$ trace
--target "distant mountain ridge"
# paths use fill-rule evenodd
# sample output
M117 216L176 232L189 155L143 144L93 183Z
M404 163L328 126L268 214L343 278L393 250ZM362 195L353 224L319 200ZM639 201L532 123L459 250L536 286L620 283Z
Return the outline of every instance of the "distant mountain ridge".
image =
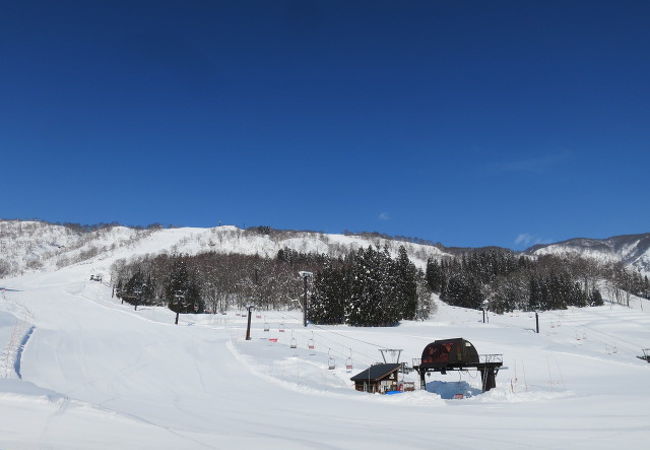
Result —
M159 225L147 227L131 227L114 224L87 226L72 224L54 224L37 220L0 220L0 278L32 270L52 270L74 264L87 264L105 268L118 259L162 253L186 253L193 254L209 251L228 253L257 254L273 258L279 250L286 247L300 252L315 252L338 256L361 247L373 246L386 247L395 255L399 246L404 246L411 260L424 270L428 258L444 258L482 250L490 250L520 253L531 256L573 254L597 259L604 262L619 262L650 275L650 233L615 236L604 239L576 238L550 244L536 245L522 252L495 246L477 248L449 247L421 239L387 235L371 232L332 234L309 231L278 230L266 226L243 229L233 226L220 226L212 228L164 228Z
M287 248L304 253L316 252L336 257L343 256L356 249L369 246L385 248L395 257L400 246L404 246L411 260L419 267L425 269L428 258L439 258L450 255L434 245L392 239L376 233L344 234L330 234L306 231L279 230L268 227L254 227L243 229L233 226L220 226L212 228L163 228L159 226L136 228L118 225L82 226L71 224L53 224L41 221L0 220L0 278L16 275L28 271L49 271L76 264L89 264L89 271L106 271L115 260L162 253L173 254L195 254L203 252L234 253L275 257L279 250Z
M602 239L584 238L575 238L551 244L538 244L524 251L524 254L540 256L546 254L576 254L597 259L606 262L620 262L643 272L650 273L650 232L641 234L619 235Z

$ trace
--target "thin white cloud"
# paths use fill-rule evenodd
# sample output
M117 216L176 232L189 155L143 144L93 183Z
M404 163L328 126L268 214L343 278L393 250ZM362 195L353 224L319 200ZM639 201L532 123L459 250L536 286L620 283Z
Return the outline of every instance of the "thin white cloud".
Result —
M386 212L382 212L378 215L378 219L383 221L387 221L390 220L390 217L388 213Z
M530 233L520 233L514 240L515 245L529 247L533 245L549 243L553 241L549 239L544 239Z
M566 163L570 156L569 152L553 154L540 156L517 160L495 162L487 165L487 169L493 173L527 173L542 174L549 170Z
M515 239L514 243L518 245L527 245L534 239L533 236L528 233L520 233Z

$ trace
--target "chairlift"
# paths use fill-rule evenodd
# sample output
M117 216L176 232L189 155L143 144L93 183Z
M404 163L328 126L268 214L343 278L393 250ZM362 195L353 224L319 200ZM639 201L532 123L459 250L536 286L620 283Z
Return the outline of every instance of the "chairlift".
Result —
M328 370L334 370L336 366L334 357L331 354L331 348L329 348L328 351Z
M308 343L307 345L311 355L315 354L314 353L315 347L315 343L313 331L312 330L312 335L310 339L309 338Z
M293 333L292 331L292 336L290 342L290 348L292 349L296 349L297 347L297 341L295 337L294 338Z
M347 358L346 363L346 372L349 373L352 371L353 367L352 356L352 351L350 347L350 356Z
M269 332L270 330L270 328L269 323L265 321L264 324L264 326L263 331L265 332Z

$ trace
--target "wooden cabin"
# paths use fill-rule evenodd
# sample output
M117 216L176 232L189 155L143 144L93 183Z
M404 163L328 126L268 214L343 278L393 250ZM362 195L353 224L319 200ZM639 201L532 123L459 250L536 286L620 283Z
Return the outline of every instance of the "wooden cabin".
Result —
M355 384L355 389L360 392L377 393L385 394L385 393L399 390L399 380L398 382L399 371L402 365L399 363L387 363L382 364L376 364L371 366L367 369L352 377L351 379Z

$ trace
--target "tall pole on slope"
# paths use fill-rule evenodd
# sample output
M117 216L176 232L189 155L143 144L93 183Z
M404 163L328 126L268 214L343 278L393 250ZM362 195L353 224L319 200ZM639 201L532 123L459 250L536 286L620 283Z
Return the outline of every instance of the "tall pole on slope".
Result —
M539 322L538 311L535 311L536 328L536 333L539 334Z
M307 325L308 297L307 294L307 283L308 278L313 276L313 272L304 271L300 271L299 274L303 279L304 283L304 288L303 311L303 326L306 327Z
M251 340L250 332L251 324L252 311L253 307L254 306L251 305L247 306L248 312L247 327L246 336L246 340Z
M176 290L174 293L174 299L175 303L174 304L176 316L175 317L175 325L178 325L179 319L180 309L183 304L184 304L185 298L185 291L183 290Z
M485 299L481 304L481 308L483 313L483 323L486 323L486 318L489 322L489 319L487 315L487 311L489 307L489 300Z
M138 304L140 300L140 298L146 285L144 284L134 290L133 302L134 300L134 310L137 311Z

